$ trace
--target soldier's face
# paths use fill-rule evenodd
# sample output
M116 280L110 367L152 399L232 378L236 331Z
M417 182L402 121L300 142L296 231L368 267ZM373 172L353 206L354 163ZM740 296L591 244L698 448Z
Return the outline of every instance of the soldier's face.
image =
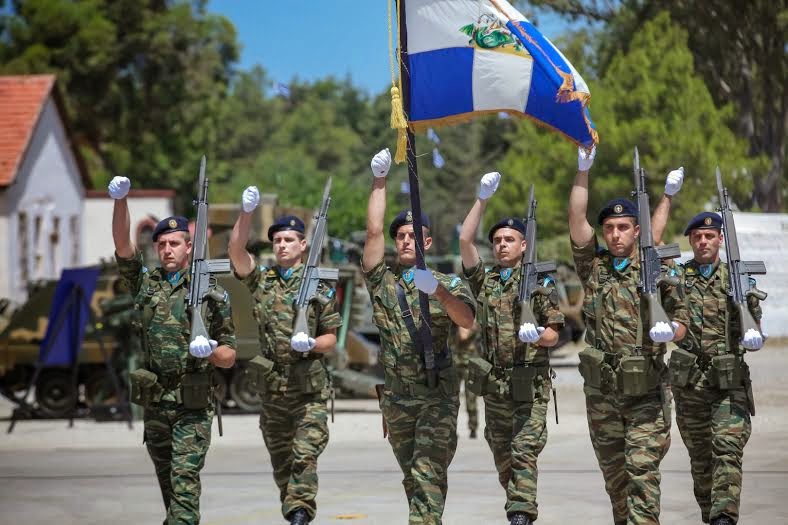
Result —
M297 232L290 230L286 231L280 231L273 234L273 247L274 253L277 263L280 267L287 268L294 266L301 260L307 244L305 238Z
M521 259L527 243L520 232L511 228L500 228L493 234L493 249L496 259L502 267L514 267Z
M411 266L416 264L416 245L415 236L412 224L407 224L399 227L395 239L395 244L397 251L399 261L401 265ZM429 249L432 243L432 239L429 235L429 231L426 227L422 227L424 244L424 250Z
M721 244L723 241L723 235L720 230L710 229L695 229L690 232L689 239L694 255L694 260L702 264L711 264L716 262L719 258L719 252Z
M633 255L636 242L640 232L639 225L635 224L635 220L630 217L612 217L607 219L603 222L602 229L603 236L608 250L614 257L629 257Z
M192 248L192 243L188 238L186 232L171 232L162 234L157 237L157 249L161 267L170 272L180 271L188 266Z

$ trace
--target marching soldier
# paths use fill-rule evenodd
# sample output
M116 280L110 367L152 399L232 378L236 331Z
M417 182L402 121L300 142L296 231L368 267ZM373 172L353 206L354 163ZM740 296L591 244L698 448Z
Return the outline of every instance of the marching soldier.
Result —
M211 382L214 366L229 368L234 365L236 344L229 301L207 300L206 324L211 340L199 335L190 342L190 315L186 307L186 297L190 287L189 268L192 246L186 217L170 217L158 223L152 236L162 266L152 271L143 266L142 254L130 241L130 219L126 197L130 188L130 180L124 177L115 177L109 184L109 194L114 200L112 227L117 262L121 277L134 297L134 308L141 312L142 356L136 361L143 366L130 374L132 402L144 407L144 440L153 462L167 513L165 525L199 523L200 474L211 440L211 429L214 412Z
M453 332L451 336L451 343L450 347L452 354L454 365L457 371L458 378L463 385L465 405L468 416L469 437L475 440L477 436L478 420L477 397L468 387L468 368L469 358L478 357L479 331L476 325L473 329L469 329L458 327Z
M525 224L519 218L504 218L490 229L488 237L493 246L496 263L489 271L485 270L474 241L487 201L497 189L501 175L496 172L482 176L478 198L463 223L460 235L460 248L464 272L479 306L479 323L481 327L482 350L481 361L472 360L469 366L469 382L485 400L485 437L492 451L500 482L506 492L506 515L512 525L528 525L537 519L537 459L547 440L546 415L551 386L548 347L556 345L564 317L558 309L557 296L550 277L544 278L543 286L553 289L549 296L539 295L534 300L533 308L539 327L529 323L520 324L520 307L519 294L523 253L526 249Z
M745 350L755 351L761 348L763 340L762 334L753 328L742 334L739 315L728 293L728 264L720 261L719 252L723 242L722 217L716 213L702 212L691 219L684 230L693 251L693 259L677 267L690 313L688 335L672 353L669 363L672 390L675 398L677 424L690 456L695 497L700 507L703 522L715 525L734 525L738 520L742 478L742 463L743 449L751 434L750 405L752 398L748 367L743 358ZM673 172L669 175L664 196L655 212L655 243L659 240L666 224L673 195L680 189L683 173ZM749 310L756 322L760 322L762 312L757 297L750 295L748 299ZM732 381L727 381L726 370L731 370Z
M330 385L323 357L336 346L336 328L341 325L340 315L335 311L334 289L321 282L318 289L327 301L310 308L308 324L316 335L312 337L306 332L293 333L295 314L294 304L303 275L302 257L307 247L304 223L296 216L279 217L268 230L268 238L273 244L276 266L269 268L257 265L253 256L246 249L251 227L252 212L260 202L259 190L252 185L243 191L242 210L233 228L228 250L235 274L247 287L254 297L254 315L259 327L261 354L247 364L260 392L262 405L259 425L272 462L274 479L279 489L283 516L294 525L302 525L314 520L316 512L316 496L318 488L317 461L328 442L327 407Z
M585 294L583 313L586 326L586 341L590 346L581 352L579 368L585 383L584 389L590 435L611 502L615 524L659 524L660 500L660 463L670 446L670 399L666 389L667 369L663 360L666 342L682 340L689 320L687 310L675 287L661 285L662 304L673 322L645 326L638 287L641 268L638 246L637 206L625 199L616 199L605 205L599 214L598 221L607 249L599 250L594 230L587 220L589 170L593 162L595 150L587 151L581 148L578 157L578 172L570 193L568 219L573 254L578 275L584 284Z
M387 230L396 245L398 261L394 268L388 268L384 261L384 221L386 202L386 179L391 163L391 153L386 149L375 155L371 163L374 178L368 204L366 242L364 248L362 268L373 305L373 319L380 332L381 347L380 358L384 367L385 387L380 403L393 451L404 475L403 483L409 506L409 524L414 525L441 525L447 489L447 470L457 447L456 425L459 406L459 382L448 351L447 340L453 324L468 328L474 325L474 300L460 278L426 270L415 269L416 251L412 212L408 210L397 215ZM420 318L419 291L429 294L433 350L439 378L437 388L427 386L427 376L418 328ZM428 217L422 215L425 251L431 246Z

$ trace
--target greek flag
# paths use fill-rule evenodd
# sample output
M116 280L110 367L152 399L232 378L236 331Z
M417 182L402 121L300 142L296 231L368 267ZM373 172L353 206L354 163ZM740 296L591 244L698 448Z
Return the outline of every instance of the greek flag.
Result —
M431 127L467 121L480 114L504 112L533 120L539 124L560 133L578 145L589 147L599 140L587 108L590 94L586 83L561 52L520 13L504 0L408 0L404 4L407 35L407 66L410 76L410 107L406 109L412 130L421 131Z

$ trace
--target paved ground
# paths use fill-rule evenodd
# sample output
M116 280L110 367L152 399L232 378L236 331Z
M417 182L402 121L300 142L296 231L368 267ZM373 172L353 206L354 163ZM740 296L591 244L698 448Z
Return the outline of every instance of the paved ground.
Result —
M77 421L72 430L62 421L28 421L18 424L13 434L0 436L0 523L39 525L64 524L131 525L160 523L163 512L152 466L143 446L140 422L130 431L123 424ZM381 438L379 414L376 401L358 400L337 403L341 410L331 428L331 442L320 460L320 491L317 524L401 525L407 522L406 506L400 482L401 475L387 442ZM606 525L612 522L608 501L587 434L580 377L575 368L576 350L566 350L560 373L559 395L560 425L550 422L548 444L540 458L539 487L540 525L577 523ZM754 432L745 454L745 480L740 524L788 524L788 420L784 408L788 402L788 344L774 344L748 357L753 373L758 414L754 421ZM254 416L224 417L225 437L219 438L216 432L203 475L203 524L210 525L280 524L279 504L267 456ZM503 497L485 440L470 440L467 436L467 420L461 412L459 447L449 475L449 492L444 524L449 525L504 524ZM693 498L688 456L674 424L672 447L662 465L663 524L700 524L700 515ZM9 404L1 404L0 416L8 416Z

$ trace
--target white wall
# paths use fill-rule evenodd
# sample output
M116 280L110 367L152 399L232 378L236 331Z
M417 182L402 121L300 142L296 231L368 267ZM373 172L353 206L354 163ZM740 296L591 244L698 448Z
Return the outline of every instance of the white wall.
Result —
M83 230L83 238L85 242L83 248L84 264L88 265L100 263L102 259L109 260L114 260L114 247L111 229L112 210L114 201L107 196L106 198L89 198L85 200ZM131 220L131 234L133 239L139 222L150 214L160 220L172 215L172 199L168 197L134 197L132 193L128 199L128 203Z
M71 149L54 102L50 97L46 103L13 183L3 191L0 214L7 218L7 234L2 237L11 240L0 267L0 296L9 297L16 301L23 301L26 297L26 279L57 278L62 268L82 264L82 245L81 236L82 206L85 190ZM27 244L19 238L21 214L24 214L28 240ZM26 248L26 258L21 252ZM38 242L34 239L38 230Z

